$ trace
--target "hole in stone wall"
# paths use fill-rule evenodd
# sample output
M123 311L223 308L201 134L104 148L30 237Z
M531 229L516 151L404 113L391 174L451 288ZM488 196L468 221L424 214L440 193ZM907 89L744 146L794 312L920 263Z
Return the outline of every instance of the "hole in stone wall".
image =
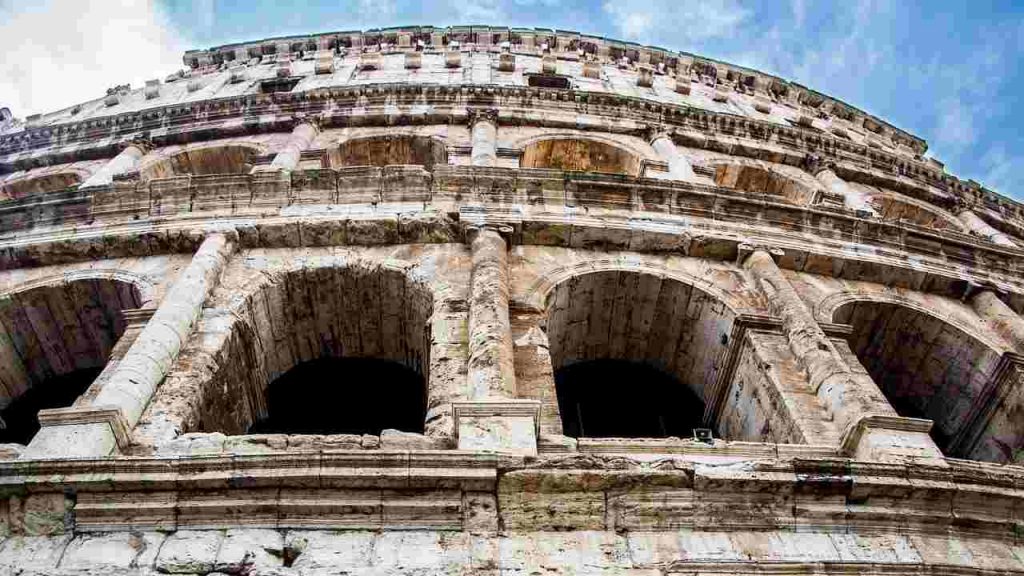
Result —
M322 358L297 365L270 384L267 394L267 417L253 424L248 433L333 434L378 434L385 429L395 429L407 432L423 433L425 406L423 377L414 371L396 362L361 358Z
M336 168L354 166L422 165L429 171L436 165L447 165L447 152L443 143L433 138L421 136L399 135L384 135L380 136L347 140L330 153L330 166Z
M872 186L851 181L850 186L861 190L868 198L880 217L885 220L902 220L925 227L936 229L948 229L956 231L962 230L962 224L952 216L946 214L938 208L929 206L922 202L914 201L909 198L900 198L897 192L884 192L880 189Z
M30 439L37 425L35 416L39 409L68 406L85 390L106 363L125 326L121 310L141 306L141 298L136 288L129 283L104 279L86 279L21 291L0 299L0 407L4 408L3 417L13 431L5 434L15 442Z
M565 435L573 437L624 437L628 438L671 437L689 438L693 436L693 429L702 427L704 404L692 391L674 377L642 363L619 360L604 359L578 363L562 368L555 373L559 405Z
M524 168L545 168L572 171L623 174L634 176L638 174L640 165L640 158L624 149L599 141L584 139L565 138L543 140L527 145L524 150L519 165Z
M967 424L975 402L980 398L999 361L998 353L960 329L934 316L901 305L873 302L852 302L837 309L833 316L835 321L852 325L855 330L849 338L850 348L900 416L934 420L932 436L939 448L959 457L977 457L951 451L951 444Z

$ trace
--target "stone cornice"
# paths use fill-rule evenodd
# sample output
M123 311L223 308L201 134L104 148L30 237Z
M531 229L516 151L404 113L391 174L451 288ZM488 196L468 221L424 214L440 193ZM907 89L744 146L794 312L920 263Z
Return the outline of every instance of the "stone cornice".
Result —
M501 123L561 127L556 119L545 121L531 114L538 109L563 109L637 121L637 134L643 136L648 127L656 124L675 131L675 139L685 145L720 150L743 156L746 149L756 150L759 142L795 154L791 163L799 165L807 153L849 164L847 171L858 169L891 174L893 181L912 180L922 187L933 186L953 195L965 195L1024 214L1024 205L949 175L924 162L798 126L784 126L770 122L615 94L516 86L437 85L429 84L369 84L315 89L297 93L252 94L171 105L112 116L37 128L0 138L0 171L113 156L124 140L147 139L159 146L262 132L290 131L299 115L320 115L324 127L466 122L467 108L501 107ZM391 105L396 94L401 102L423 104L423 98L437 109L433 114L392 114L385 111L385 100ZM749 144L704 139L704 134L749 140ZM351 105L358 101L364 111L357 116L350 115ZM576 127L575 115L566 125Z
M267 179L257 175L217 175L155 181L147 185L125 182L72 193L46 194L0 205L0 223L9 233L0 242L0 269L87 260L99 254L112 257L193 251L202 236L195 231L212 223L235 226L242 248L443 242L464 243L463 223L507 225L513 227L512 243L676 253L735 262L742 243L768 244L784 249L778 264L784 268L836 277L877 282L959 297L965 280L995 283L1012 294L1022 294L1022 250L995 245L972 236L900 223L858 218L849 212L785 204L780 198L694 184L591 174L569 174L553 170L458 167L437 167L433 173L414 167L295 171L286 179Z

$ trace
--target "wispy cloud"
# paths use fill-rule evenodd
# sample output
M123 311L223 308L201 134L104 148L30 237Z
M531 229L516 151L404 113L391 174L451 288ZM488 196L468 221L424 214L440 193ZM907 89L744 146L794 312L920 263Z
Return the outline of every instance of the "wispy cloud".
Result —
M750 16L751 12L734 0L609 0L601 6L623 39L669 44L679 49L687 49L686 43L714 38L732 36L738 26Z
M138 86L146 80L166 74L182 67L181 56L187 43L168 24L159 10L150 2L118 2L75 0L47 0L33 4L0 6L0 76L0 104L10 107L16 116L53 111L92 98L103 96L108 87L128 83Z

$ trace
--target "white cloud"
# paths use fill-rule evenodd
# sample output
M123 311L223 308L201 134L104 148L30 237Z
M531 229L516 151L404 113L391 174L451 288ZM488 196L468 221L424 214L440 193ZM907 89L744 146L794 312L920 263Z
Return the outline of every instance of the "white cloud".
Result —
M712 38L732 36L736 28L746 20L750 13L735 0L609 0L603 4L603 10L610 18L619 35L624 39L652 43L671 43L671 48L686 49L685 42L696 42Z
M152 2L124 0L45 0L35 4L0 7L0 77L0 106L8 106L16 116L23 117L34 113L49 112L105 95L107 88L124 83L140 86L148 79L161 78L182 67L181 57L188 43L168 25L160 11Z

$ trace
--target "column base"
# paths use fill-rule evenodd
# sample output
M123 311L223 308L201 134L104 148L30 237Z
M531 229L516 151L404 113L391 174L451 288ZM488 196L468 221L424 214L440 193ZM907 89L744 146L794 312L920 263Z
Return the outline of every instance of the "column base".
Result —
M42 427L19 457L23 460L86 457L104 457L127 448L130 442L128 427L121 410L115 407L91 406L41 410L37 416Z
M526 456L536 456L541 404L535 400L497 400L493 401L466 401L453 403L454 433L458 449L494 452Z
M867 415L851 426L844 435L841 444L841 454L859 460L868 460L888 462L899 462L909 460L930 460L939 462L944 461L944 456L929 435L933 424L931 420L885 415Z

